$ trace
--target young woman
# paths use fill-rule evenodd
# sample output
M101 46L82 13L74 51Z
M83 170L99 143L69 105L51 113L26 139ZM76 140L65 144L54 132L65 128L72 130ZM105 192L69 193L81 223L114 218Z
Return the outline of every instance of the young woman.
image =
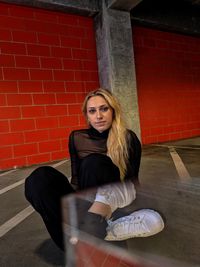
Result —
M25 193L26 197L33 206L40 214L52 238L61 249L64 249L62 233L61 218L61 208L60 201L62 196L72 193L78 190L84 190L92 187L97 188L96 195L92 203L87 206L87 210L85 211L84 222L79 224L80 229L98 237L108 240L116 241L139 236L149 236L158 233L164 228L164 223L160 215L153 210L147 209L136 211L129 215L118 219L114 221L109 220L113 212L118 208L122 208L130 204L136 198L136 193L134 184L138 184L138 177L141 155L141 144L134 132L126 128L119 103L112 93L107 90L101 88L91 92L87 95L83 104L83 112L89 125L88 129L77 130L72 132L69 139L69 149L71 161L71 170L72 174L71 185L65 176L53 168L48 166L38 168L26 179L25 186Z

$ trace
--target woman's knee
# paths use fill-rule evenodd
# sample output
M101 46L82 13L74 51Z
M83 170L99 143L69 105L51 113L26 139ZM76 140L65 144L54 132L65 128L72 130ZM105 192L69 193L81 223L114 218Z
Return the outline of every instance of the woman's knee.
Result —
M32 195L36 192L38 193L42 190L41 189L46 187L48 182L48 176L51 171L52 167L47 166L43 166L36 169L26 178L25 183L25 195L28 200L30 199Z
M94 153L84 158L81 164L79 179L80 179L80 189L84 188L96 186L103 184L108 183L115 181L119 181L120 180L120 176L119 169L114 165L112 161L108 156L100 154Z

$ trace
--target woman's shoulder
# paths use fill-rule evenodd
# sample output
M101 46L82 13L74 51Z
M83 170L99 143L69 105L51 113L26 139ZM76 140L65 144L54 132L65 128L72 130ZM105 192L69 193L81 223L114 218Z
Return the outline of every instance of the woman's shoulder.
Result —
M133 143L140 144L140 141L138 137L134 131L130 129L127 129L127 137L129 141L129 142Z
M138 139L137 135L136 134L133 130L129 129L127 129L127 135L130 137Z
M88 129L78 129L71 131L70 136L70 138L73 138L87 134L88 134Z

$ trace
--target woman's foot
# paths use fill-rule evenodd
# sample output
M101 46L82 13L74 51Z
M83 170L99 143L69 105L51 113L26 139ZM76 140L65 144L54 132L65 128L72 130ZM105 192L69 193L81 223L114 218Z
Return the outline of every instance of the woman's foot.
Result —
M107 235L104 240L111 241L118 241L136 237L146 237L154 235L160 232L164 229L164 222L162 218L159 213L153 210L149 209L143 209L136 211L131 214L127 216L122 217L114 221L112 221L108 220Z

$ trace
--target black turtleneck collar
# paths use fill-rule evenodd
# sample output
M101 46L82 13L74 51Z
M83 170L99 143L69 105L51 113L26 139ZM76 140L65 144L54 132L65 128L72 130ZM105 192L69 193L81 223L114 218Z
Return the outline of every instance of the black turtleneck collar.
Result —
M96 130L95 128L91 127L89 129L89 133L91 137L102 138L102 139L107 138L109 133L109 129L106 130L101 133Z

